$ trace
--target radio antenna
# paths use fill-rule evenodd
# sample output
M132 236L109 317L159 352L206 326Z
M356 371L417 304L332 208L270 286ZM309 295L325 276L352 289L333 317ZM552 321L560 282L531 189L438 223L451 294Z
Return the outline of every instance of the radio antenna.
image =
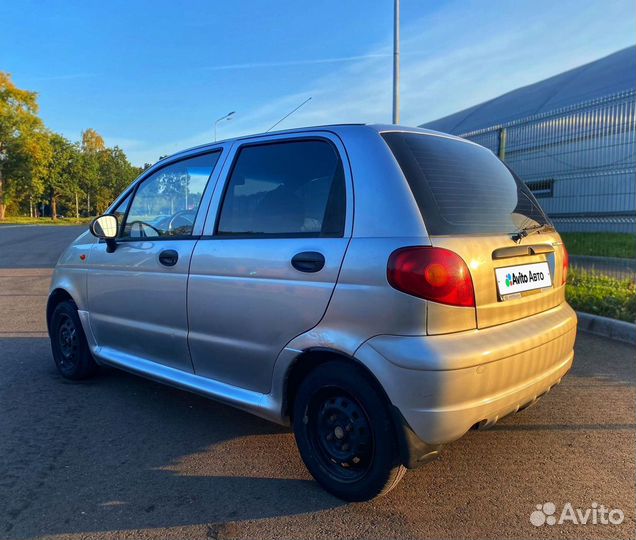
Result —
M269 128L266 132L266 133L270 131L284 120L290 116L295 112L298 110L312 99L312 97L309 97L303 102L294 109L284 116Z

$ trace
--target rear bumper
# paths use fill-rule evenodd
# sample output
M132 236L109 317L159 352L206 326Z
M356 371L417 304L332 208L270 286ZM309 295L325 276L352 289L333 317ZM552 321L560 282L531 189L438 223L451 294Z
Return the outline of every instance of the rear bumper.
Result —
M368 340L355 354L376 374L392 402L418 437L429 445L439 445L459 438L475 424L488 424L531 403L560 381L572 365L576 326L576 314L565 302L557 307L537 315L495 327L439 336L378 336Z

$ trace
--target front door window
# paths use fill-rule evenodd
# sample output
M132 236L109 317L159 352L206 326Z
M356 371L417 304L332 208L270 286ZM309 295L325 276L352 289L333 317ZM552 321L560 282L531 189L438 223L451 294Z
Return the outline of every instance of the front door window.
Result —
M162 168L143 181L136 190L122 229L122 237L136 238L157 237L186 237L191 234L198 208L207 182L220 154L216 152L180 161Z

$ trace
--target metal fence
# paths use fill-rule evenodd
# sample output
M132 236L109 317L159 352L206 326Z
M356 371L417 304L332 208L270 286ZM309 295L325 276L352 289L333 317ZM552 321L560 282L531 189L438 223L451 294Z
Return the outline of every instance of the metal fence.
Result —
M627 278L633 280L636 276L636 89L460 135L490 149L513 168L530 188L563 236L571 253L572 266L584 271L598 272L622 279Z

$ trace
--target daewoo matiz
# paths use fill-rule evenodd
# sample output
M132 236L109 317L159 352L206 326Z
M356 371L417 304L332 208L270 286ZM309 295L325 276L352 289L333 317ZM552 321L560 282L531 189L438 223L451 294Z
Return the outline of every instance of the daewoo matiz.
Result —
M489 150L460 138L429 131L393 126L336 125L257 135L194 148L164 159L143 173L87 231L62 254L54 274L46 312L54 359L63 377L80 380L93 374L98 364L106 364L213 398L282 424L292 424L299 451L309 471L326 490L346 500L365 500L385 493L395 486L406 470L436 458L443 444L457 439L473 427L488 427L507 414L526 408L558 383L572 365L577 318L563 297L569 260L561 239L525 184Z

